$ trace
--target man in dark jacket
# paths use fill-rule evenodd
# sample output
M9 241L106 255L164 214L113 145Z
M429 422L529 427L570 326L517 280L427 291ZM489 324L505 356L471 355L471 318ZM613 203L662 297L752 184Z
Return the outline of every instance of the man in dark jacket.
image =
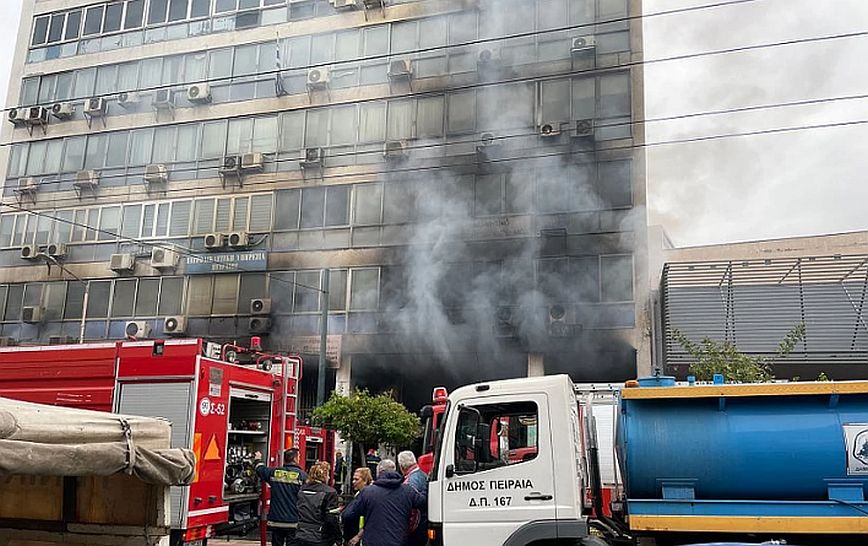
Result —
M362 542L368 546L406 546L408 538L408 523L412 509L422 510L426 506L427 498L408 485L403 485L404 477L396 471L395 462L385 459L378 464L377 480L370 486L365 488L347 507L342 514L342 519L346 522L352 522L363 516L365 520Z
M282 467L270 468L261 462L261 453L256 453L256 470L259 477L271 487L271 496L268 517L268 526L272 529L272 546L291 546L294 542L298 520L297 500L299 491L307 479L306 473L298 465L299 450L292 448L284 452L284 463Z
M298 526L295 538L297 546L331 546L340 539L340 529L337 518L338 508L338 496L335 490L326 483L329 478L329 469L327 463L322 462L313 465L309 470L309 477L306 484L299 491L297 503L298 513Z

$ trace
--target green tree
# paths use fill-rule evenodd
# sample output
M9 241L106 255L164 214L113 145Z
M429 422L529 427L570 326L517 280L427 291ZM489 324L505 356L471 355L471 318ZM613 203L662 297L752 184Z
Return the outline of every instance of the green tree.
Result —
M714 373L721 373L729 381L744 383L753 383L773 380L772 366L777 360L786 358L806 335L806 324L801 322L788 332L779 345L775 355L771 358L747 355L739 351L732 342L719 342L706 337L699 343L693 342L677 329L673 331L673 337L694 360L690 366L690 372L700 381L712 381Z
M339 431L343 438L351 442L354 447L358 447L363 457L368 448L375 448L382 444L397 447L409 444L420 435L421 425L418 417L410 412L402 405L386 394L372 395L365 390L353 391L348 397L335 392L326 403L314 410L313 419L319 425Z

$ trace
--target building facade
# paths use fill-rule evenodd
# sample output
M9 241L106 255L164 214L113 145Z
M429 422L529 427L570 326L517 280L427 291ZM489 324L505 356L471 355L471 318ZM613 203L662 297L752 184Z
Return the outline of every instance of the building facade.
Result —
M176 0L26 0L3 133L4 206L0 218L0 289L2 336L21 343L77 340L83 323L85 339L118 339L131 332L149 336L188 335L235 341L259 333L270 350L299 351L315 363L321 306L327 304L331 384L344 391L351 385L393 390L412 405L428 397L432 385L540 373L570 372L578 380L620 380L650 368L645 220L641 8L639 0ZM324 269L329 270L328 292L322 286Z

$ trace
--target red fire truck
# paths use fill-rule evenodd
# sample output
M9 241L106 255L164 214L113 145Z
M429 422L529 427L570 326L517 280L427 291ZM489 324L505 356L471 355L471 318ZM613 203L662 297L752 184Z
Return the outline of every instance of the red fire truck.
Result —
M172 545L204 544L209 537L232 532L245 532L260 525L261 507L268 502L251 464L255 451L267 454L267 465L280 465L283 448L298 447L305 459L333 461L335 436L328 431L296 425L296 403L302 363L300 358L274 355L259 350L255 338L250 348L212 344L200 339L176 339L30 347L0 348L0 396L46 404L165 418L172 422L173 446L193 449L197 457L196 477L192 486L172 488L171 502Z

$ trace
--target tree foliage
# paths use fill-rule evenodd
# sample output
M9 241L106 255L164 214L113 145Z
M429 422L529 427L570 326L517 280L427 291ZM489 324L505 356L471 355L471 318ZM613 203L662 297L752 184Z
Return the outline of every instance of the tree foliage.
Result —
M420 435L421 425L419 418L410 412L402 405L386 394L372 395L365 390L353 391L348 397L335 392L326 403L314 410L313 417L315 423L339 431L343 438L360 447L364 454L365 448L376 447L383 444L396 447L409 444Z
M714 373L721 373L729 381L744 383L752 383L768 381L774 378L772 366L777 360L787 357L804 338L806 334L806 324L801 322L788 332L779 345L774 357L751 356L740 352L732 342L719 342L706 337L699 343L693 342L677 329L673 331L673 337L694 360L690 366L690 372L700 381L712 381Z

